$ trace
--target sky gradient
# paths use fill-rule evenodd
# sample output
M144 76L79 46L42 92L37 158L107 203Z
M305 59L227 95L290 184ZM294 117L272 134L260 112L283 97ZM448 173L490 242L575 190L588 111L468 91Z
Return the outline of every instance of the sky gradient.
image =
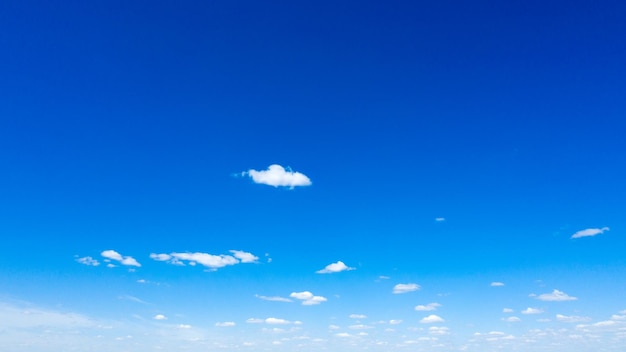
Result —
M626 343L626 118L626 6L619 1L429 2L192 1L186 2L111 1L54 3L25 1L0 4L0 235L0 349L8 351L342 351L621 351Z

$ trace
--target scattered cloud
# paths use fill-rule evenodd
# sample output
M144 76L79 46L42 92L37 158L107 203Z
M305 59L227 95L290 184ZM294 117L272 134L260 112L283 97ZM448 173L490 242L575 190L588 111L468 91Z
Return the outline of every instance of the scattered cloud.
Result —
M269 166L267 170L263 170L259 171L252 169L241 173L242 176L249 176L256 184L263 184L276 187L288 187L292 189L298 186L309 186L312 184L310 178L299 172L292 171L290 167L284 168L282 165L274 164Z
M439 303L430 303L426 305L418 305L413 308L417 311L433 311L437 309L437 308L441 306Z
M250 318L246 320L246 323L250 323L255 324L262 323L265 321L262 319L254 318Z
M345 265L342 261L337 261L339 262L329 264L323 269L316 271L316 273L321 274L336 273L340 272L345 271L355 270L355 268L349 267Z
M367 317L366 315L360 314L353 314L349 315L349 318L356 319L366 319Z
M377 278L379 279L384 280L391 279L389 278L391 277L382 275Z
M394 286L393 291L394 294L401 294L419 290L421 287L417 284L412 283L409 283L405 284L398 284Z
M444 322L444 319L436 315L430 315L420 320L420 323L426 324L429 323L437 323Z
M259 258L251 253L237 250L229 250L234 255L223 255L225 254L216 255L199 252L175 252L168 254L163 253L159 254L155 253L150 253L150 258L157 261L165 261L170 263L170 264L183 266L187 264L193 266L199 264L212 270L216 270L223 267L243 263L256 263Z
M264 320L265 323L273 325L286 325L291 323L287 320L278 318L271 317Z
M591 320L592 319L588 317L576 316L569 316L558 314L556 314L556 320L561 322L574 323L582 322L586 322Z
M491 282L490 286L495 287L500 287L505 286L505 284L501 282Z
M236 325L236 323L234 322L232 322L228 321L230 322L217 322L215 325L215 326L220 327L232 327Z
M511 317L504 318L501 320L508 322L517 322L521 321L521 319L515 316L511 316Z
M582 230L579 231L573 234L570 238L575 239L575 238L588 237L595 236L603 233L610 230L609 227L604 227L602 228L590 228Z
M520 312L523 314L528 314L526 315L535 314L540 314L544 312L542 309L528 307L528 308Z
M328 329L331 330L336 330L340 329L340 326L332 324L330 325L329 325Z
M89 256L87 256L85 257L78 258L75 260L79 263L90 266L98 266L100 263L96 260Z
M179 324L177 327L180 329L191 329L192 326L187 324Z
M154 320L167 320L167 317L161 314L158 314L153 317Z
M443 217L436 217L435 220L437 222L444 222L446 219Z
M542 294L535 297L536 299L544 301L568 301L577 300L577 297L573 297L563 292L556 289L554 289L553 292L549 293Z
M284 302L294 302L290 299L278 296L266 296L258 295L258 294L254 296L260 299L265 301Z
M434 335L450 335L449 328L445 327L439 327L433 326L428 329L429 334Z
M101 251L101 256L108 259L118 261L120 264L128 266L132 266L141 267L141 266L133 257L127 256L123 256L119 253L113 250L106 250L102 252Z
M322 296L316 296L312 293L308 291L304 291L302 292L292 292L289 297L293 298L298 299L302 301L302 305L316 305L326 301L328 299Z
M354 324L356 325L351 325L347 327L354 330L369 329L373 328L372 326L361 324Z
M344 338L348 337L352 337L353 336L348 333L339 333L335 334L336 337L340 337Z
M402 320L398 320L392 319L393 320L389 320L389 324L392 325L397 325L402 323L403 322Z
M503 313L511 313L515 310L509 308L503 308Z

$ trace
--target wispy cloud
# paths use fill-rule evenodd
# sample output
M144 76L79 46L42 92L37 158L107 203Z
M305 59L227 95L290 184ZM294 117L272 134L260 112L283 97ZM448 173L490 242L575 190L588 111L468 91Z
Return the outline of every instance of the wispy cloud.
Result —
M592 319L588 317L576 316L569 316L558 314L556 314L556 320L561 322L574 323L582 322L586 322L591 320Z
M399 284L395 285L392 292L395 294L401 294L419 290L420 288L421 287L417 284L413 283L409 283L405 284Z
M301 300L302 301L302 305L316 305L326 301L328 299L322 296L316 296L312 293L308 291L304 291L302 292L291 292L290 297Z
M605 227L601 228L590 228L578 231L571 236L572 239L584 237L589 237L598 235L610 230L609 227Z
M500 287L505 286L505 284L501 282L491 282L490 286L495 287Z
M260 299L265 301L284 302L293 302L291 299L283 297L277 296L268 296L258 295L258 294L254 296Z
M430 315L420 320L420 323L426 324L431 323L437 323L444 322L444 319L437 315Z
M339 272L346 271L355 270L355 268L349 267L342 262L343 261L337 261L339 262L329 264L323 269L316 271L316 273L321 274L337 273Z
M433 311L437 309L437 307L438 307L442 306L438 303L430 303L426 305L418 305L413 308L417 311Z
M349 318L354 319L366 319L367 317L366 315L360 314L351 314L350 313Z
M158 314L153 317L154 320L167 320L167 317L162 314Z
M503 308L503 311L501 312L506 313L511 313L515 310L508 308Z
M118 262L123 265L141 267L141 266L133 257L129 256L123 256L119 253L114 250L106 250L102 252L101 251L101 256L108 259L117 261Z
M192 266L199 264L212 270L216 270L223 267L243 263L256 263L259 258L251 253L237 250L231 250L232 255L225 255L223 254L217 255L199 252L175 252L168 254L163 253L159 254L155 253L150 253L150 258L157 261L165 261L175 265L185 265L185 263Z
M521 320L521 319L515 316L511 316L511 317L504 318L501 320L508 322L520 322Z
M215 326L218 327L232 327L237 325L235 324L237 323L228 321L229 322L219 322L215 323Z
M523 314L528 314L526 315L535 314L539 314L543 313L543 310L541 309L528 307L528 308L520 312Z
M92 266L98 266L100 263L96 260L89 256L85 256L87 257L81 257L76 259L77 262L85 265Z
M282 165L274 164L269 166L267 170L263 170L259 171L252 169L241 173L242 176L249 176L256 184L263 184L276 187L287 187L292 188L299 186L309 186L312 184L310 178L299 172L292 171L290 167L284 168Z
M535 298L539 300L546 301L570 301L577 300L577 297L573 297L563 292L556 289L554 289L551 293L547 293L536 296Z
M437 222L444 222L446 219L443 217L436 217L435 220Z
M263 321L267 324L276 325L286 325L291 323L290 321L283 319L271 317L267 318Z

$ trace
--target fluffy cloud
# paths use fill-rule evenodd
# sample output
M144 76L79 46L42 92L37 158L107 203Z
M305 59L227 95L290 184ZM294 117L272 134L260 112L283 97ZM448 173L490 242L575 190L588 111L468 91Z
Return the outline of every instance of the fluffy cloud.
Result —
M154 320L167 320L167 317L161 314L158 314L153 317Z
M215 326L220 327L232 327L236 325L236 323L234 322L217 322L215 325Z
M153 253L149 257L157 261L165 261L175 265L185 265L185 262L192 266L200 264L212 270L216 270L223 267L243 263L255 263L258 259L258 257L250 253L237 250L231 250L232 255L215 255L206 253L196 252L192 253L188 252L181 253L175 252L168 254L163 253L159 254Z
M574 316L567 316L559 314L556 314L556 317L557 321L572 323L583 322L589 321L592 320L588 317Z
M89 256L87 256L85 257L78 258L75 260L79 263L90 266L98 266L100 263L96 260Z
M523 314L539 314L543 313L543 310L537 308L533 308L529 307L528 308L520 312Z
M269 166L267 170L258 171L253 169L241 173L242 176L249 176L255 183L268 185L276 187L286 187L293 188L297 186L309 186L312 184L309 178L305 175L299 172L295 172L288 168L286 169L280 165L274 164Z
M265 323L273 325L286 325L291 323L287 320L278 318L276 318L271 317L264 320Z
M337 261L339 262L329 264L323 269L316 271L316 273L321 274L336 273L344 271L355 270L355 268L349 267L345 265L342 261Z
M590 228L583 230L581 230L573 234L571 237L573 239L577 238L594 236L598 235L610 230L609 227L605 227L601 228Z
M418 290L420 289L420 286L416 284L412 283L407 283L409 284L398 284L394 286L393 291L394 294L399 294L406 293Z
M420 323L426 324L429 323L437 323L444 322L444 319L436 315L430 315L420 320Z
M556 289L554 289L552 293L547 293L536 296L535 298L539 300L546 301L568 301L577 300L577 298L575 297L570 296L563 292Z
M501 282L492 282L490 285L490 286L495 287L500 287L505 286L505 284Z
M260 299L268 301L283 302L293 302L290 299L278 296L266 296L258 295L258 294L254 296Z
M442 306L438 303L430 303L426 305L419 305L415 306L415 310L418 311L433 311L437 309L435 308Z
M123 256L119 253L113 250L106 250L102 252L101 251L101 256L108 259L117 261L123 265L140 267L141 265L133 258L129 256Z
M312 293L308 291L305 291L301 292L291 292L290 297L301 300L303 305L316 305L326 301L328 300L325 297L321 296L316 296Z

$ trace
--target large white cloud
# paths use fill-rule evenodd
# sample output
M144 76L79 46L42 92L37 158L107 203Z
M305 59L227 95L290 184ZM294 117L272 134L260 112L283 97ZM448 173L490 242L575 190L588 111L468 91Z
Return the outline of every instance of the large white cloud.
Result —
M343 261L337 261L339 262L329 264L323 269L316 271L316 273L321 274L336 273L344 271L355 270L355 268L349 267L342 262Z
M605 227L601 228L590 228L578 231L571 236L572 239L577 238L595 236L603 233L610 230L609 227Z
M149 254L151 258L157 261L166 261L175 265L185 265L185 262L190 265L200 264L212 270L215 270L226 266L235 265L241 263L256 263L259 258L251 253L237 250L231 250L232 255L225 255L223 254L217 255L199 252L174 252L169 254L161 253L162 254L153 253Z
M437 323L444 322L444 319L439 316L435 315L430 315L420 320L420 323L425 323L423 324L432 323Z
M316 296L312 293L309 291L305 291L301 292L291 292L290 297L301 300L303 305L316 305L326 301L328 299L322 296Z
M249 176L255 183L268 185L276 187L288 187L293 188L297 186L308 186L312 184L310 178L299 172L292 171L290 168L285 169L282 165L274 164L269 166L267 170L258 171L253 169L241 173L242 176Z
M393 291L394 294L400 294L419 290L420 286L418 284L412 283L409 283L405 284L398 284L394 286Z
M563 292L556 289L554 289L551 293L547 293L536 296L535 298L539 300L546 301L568 301L577 300L577 297L573 297Z
M108 259L117 261L123 265L140 267L141 266L133 257L127 256L123 256L119 253L114 250L106 250L102 252L101 251L101 256Z

